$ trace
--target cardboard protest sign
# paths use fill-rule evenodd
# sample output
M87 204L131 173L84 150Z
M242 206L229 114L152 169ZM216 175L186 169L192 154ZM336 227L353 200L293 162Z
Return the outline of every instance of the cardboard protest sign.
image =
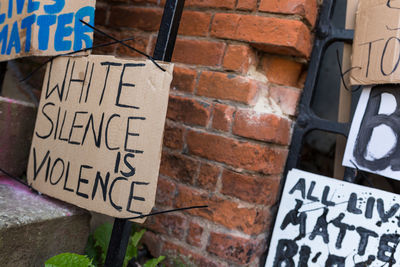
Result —
M82 0L76 1L54 0L0 0L0 61L26 56L46 56L75 51L88 47L92 47L93 39L93 30L79 21L82 20L94 26L95 0Z
M130 218L150 212L154 204L160 161L163 132L168 101L170 83L172 79L173 64L160 64L166 71L161 71L152 61L137 61L117 58L112 56L93 56L60 57L48 64L43 86L29 159L27 174L29 183L40 192L90 210L121 218Z
M388 177L400 180L400 144L398 134L400 131L400 87L397 85L378 85L380 86L369 87L365 88L360 97L353 119L347 143L343 161L343 165L353 168L358 168L366 171L376 173Z
M394 194L353 184L294 169L288 174L274 229L265 267L296 266L302 267L315 266L340 267L385 266L399 266L400 262L400 235L398 231L400 224L400 213L399 196Z
M399 65L400 59L400 1L396 0L363 0L359 2L356 20L355 34L353 44L352 67L350 75L350 80L352 85L367 85L393 83L400 83L400 69Z

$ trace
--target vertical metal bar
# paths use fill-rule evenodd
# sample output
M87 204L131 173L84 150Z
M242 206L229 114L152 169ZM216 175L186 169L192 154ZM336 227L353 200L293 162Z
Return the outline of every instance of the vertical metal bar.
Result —
M153 56L154 59L169 62L171 61L177 35L185 0L167 0L165 5L157 40L156 45Z
M153 56L154 59L170 62L172 57L180 21L184 5L185 0L167 0L165 5L162 19ZM124 219L115 218L112 233L104 267L122 267L132 228L132 222Z
M5 62L0 62L0 95L1 95L3 87L3 84L7 68L7 61L3 61Z

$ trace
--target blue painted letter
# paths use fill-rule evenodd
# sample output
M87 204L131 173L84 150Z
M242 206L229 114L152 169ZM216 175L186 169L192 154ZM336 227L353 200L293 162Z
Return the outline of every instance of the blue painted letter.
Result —
M36 16L37 15L33 14L29 16L24 18L21 22L21 29L26 29L26 33L25 48L25 52L29 52L30 50L31 41L32 33L32 26L35 22L36 20Z
M37 20L37 24L39 27L38 37L39 41L39 49L42 50L46 50L48 49L49 37L50 26L55 24L56 22L56 15L40 15Z
M72 34L73 28L70 26L65 26L68 24L72 23L73 19L73 13L69 13L65 14L59 15L58 19L57 28L55 34L54 46L56 51L68 51L71 49L72 41L68 40L64 40L64 37L68 37Z
M87 22L91 25L94 25L94 13L95 9L92 7L87 6L82 8L78 11L76 13L75 17L74 38L74 48L73 46L74 51L76 51L82 49L82 42L85 42L86 47L92 47L93 43L93 42L92 38L88 35L85 33L91 33L94 31L79 21L83 20ZM85 17L89 17L89 22L86 20L84 20Z
M65 5L65 0L53 0L55 3L51 5L44 5L44 11L48 14L55 14L61 12Z
M12 28L10 35L10 38L8 44L7 51L7 55L10 55L13 47L15 49L15 53L20 53L21 47L19 34L18 23L19 22L15 21Z

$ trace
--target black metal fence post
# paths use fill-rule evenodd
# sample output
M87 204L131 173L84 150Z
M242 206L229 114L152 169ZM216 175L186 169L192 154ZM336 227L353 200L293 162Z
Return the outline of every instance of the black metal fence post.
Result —
M164 7L164 11L153 56L154 59L169 62L171 61L177 35L185 0L167 0ZM128 221L128 220L116 218L114 224L104 267L122 267L132 228L132 222Z
M314 44L308 69L308 73L299 105L299 111L296 123L293 132L289 152L280 186L279 198L272 210L276 212L278 208L282 195L283 188L288 171L298 166L301 154L301 149L303 145L304 137L310 132L314 130L319 130L342 135L347 137L350 129L350 123L341 123L320 118L320 117L313 112L311 105L317 83L319 76L321 64L325 53L330 44L336 42L353 43L354 30L340 29L333 25L332 18L336 2L336 0L324 0L320 10L318 21L316 25L316 31ZM356 173L354 169L346 168L344 180L353 183L356 181ZM264 266L268 250L266 251L263 258L260 262L260 266ZM272 221L270 232L272 233L275 224L276 216ZM268 248L270 243L272 235L269 235L267 242Z

